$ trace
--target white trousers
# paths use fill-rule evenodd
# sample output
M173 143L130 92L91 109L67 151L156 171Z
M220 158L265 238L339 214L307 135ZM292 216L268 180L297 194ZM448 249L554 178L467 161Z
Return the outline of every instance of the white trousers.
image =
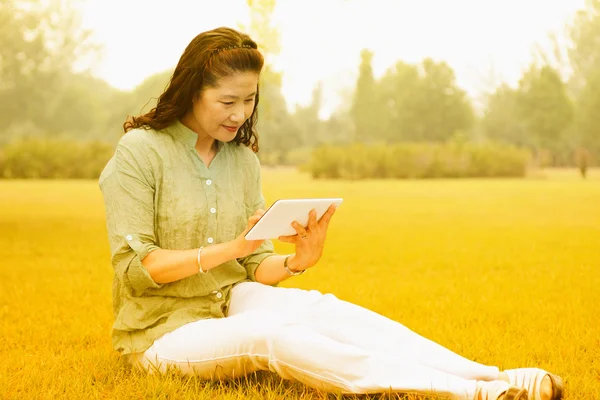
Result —
M130 362L150 373L163 373L169 368L175 368L187 375L195 375L205 379L224 379L238 377L257 370L270 370L285 379L295 380L326 392L361 393L394 392L444 395L455 399L470 400L474 398L477 380L499 380L499 368L482 365L462 357L414 332L397 322L364 308L317 291L274 287L248 281L234 287L227 318L201 320L189 323L157 339L147 351L130 356Z

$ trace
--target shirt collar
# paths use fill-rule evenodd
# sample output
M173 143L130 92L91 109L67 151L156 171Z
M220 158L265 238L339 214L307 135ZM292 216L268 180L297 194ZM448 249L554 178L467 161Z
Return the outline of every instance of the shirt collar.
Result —
M169 127L169 131L174 138L179 141L194 149L198 139L198 135L193 131L187 127L177 118L174 123ZM217 140L217 149L220 150L223 145L223 143Z

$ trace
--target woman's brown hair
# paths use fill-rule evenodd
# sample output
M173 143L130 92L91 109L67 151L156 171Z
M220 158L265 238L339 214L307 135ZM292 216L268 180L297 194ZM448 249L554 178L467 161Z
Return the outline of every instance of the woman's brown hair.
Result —
M247 35L230 28L221 27L213 30L204 32L195 37L186 48L179 61L164 93L159 97L156 107L147 113L137 117L129 117L123 125L124 132L138 128L160 130L169 126L177 119L181 119L192 106L192 100L194 95L206 87L216 87L219 79L237 72L253 72L260 74L265 61L262 55L257 49L257 44ZM258 87L257 89L253 113L240 128L233 142L250 146L254 152L259 152L258 135L255 128L257 121L257 108L259 100Z

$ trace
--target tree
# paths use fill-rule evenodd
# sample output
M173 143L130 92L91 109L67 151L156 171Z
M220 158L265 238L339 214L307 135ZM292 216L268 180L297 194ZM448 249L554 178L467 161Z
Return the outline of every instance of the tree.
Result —
M259 116L257 127L259 135L259 144L260 148L259 155L260 159L266 164L281 164L285 163L288 152L302 145L300 134L287 110L286 103L281 91L281 75L266 67L262 73L260 87L260 100L258 108Z
M250 22L248 26L241 25L239 29L248 34L257 44L265 59L265 64L260 79L260 95L258 108L259 118L257 126L260 150L259 157L267 164L278 164L284 162L287 152L294 148L299 146L300 142L298 132L292 124L285 100L281 92L282 82L282 73L273 69L273 59L280 53L280 36L278 28L272 22L272 14L276 6L276 0L246 0L250 10Z
M377 104L383 111L381 116L382 136L386 142L392 143L406 141L419 141L424 139L421 117L419 110L421 101L417 99L422 96L418 66L405 63L400 61L388 70L377 84Z
M564 133L571 123L573 116L573 106L567 94L565 85L557 71L548 66L539 67L532 65L519 82L517 101L518 116L524 125L525 132L529 136L528 140L535 150L549 149L555 153L559 152L564 145Z
M573 23L568 28L568 33L571 44L568 51L570 63L573 71L571 82L575 90L575 97L576 111L574 128L576 144L580 147L588 149L596 159L600 159L600 123L598 119L598 112L600 104L600 0L586 0L586 7L578 12Z
M411 65L400 61L384 75L377 85L377 100L372 108L379 111L375 119L379 121L383 137L389 142L412 141L446 141L458 132L466 132L472 127L474 116L471 104L464 90L460 89L456 83L453 70L444 62L436 63L430 59L426 59L419 65Z
M280 36L278 28L272 24L272 16L278 0L246 0L250 13L250 22L249 26L241 25L241 29L252 37L257 43L262 52L267 57L279 54L280 50Z
M81 140L100 140L108 142L113 142L121 136L123 130L119 129L124 120L124 115L119 116L120 121L114 121L114 114L125 114L125 94L112 87L103 80L83 74L72 74L69 80L56 93L52 103L48 105L46 121L43 126L46 131L53 136L61 136L67 138Z
M319 117L319 113L322 105L322 85L319 81L315 86L312 93L312 101L307 107L297 106L291 118L294 120L294 124L298 129L300 133L300 141L303 146L308 147L315 147L327 141L325 137L324 138L323 124Z
M518 105L518 92L506 84L502 84L497 88L495 92L488 96L486 108L481 122L484 136L489 139L509 143L521 147L532 147L530 139L526 133L522 122L519 118Z
M587 84L582 90L577 99L577 118L576 123L577 137L576 139L579 146L589 150L593 154L595 155L596 159L600 159L600 119L599 115L600 111L600 69L590 71L586 79Z
M466 92L457 85L455 74L451 67L445 62L437 63L427 57L422 64L422 90L421 117L425 124L424 136L430 141L446 141L458 132L469 131L473 124L474 116L471 104Z
M104 98L107 105L104 111L105 114L101 124L104 138L113 141L119 140L123 133L123 125L128 115L136 116L145 114L155 107L160 96L164 91L168 85L173 72L174 68L169 69L158 73L148 77L130 92L123 92L115 90L110 94Z
M93 50L89 42L89 33L79 28L78 16L68 1L52 0L41 2L30 0L5 0L0 5L0 82L0 131L6 131L12 125L27 122L39 127L45 127L56 117L55 110L61 92L71 77L73 63Z
M376 95L375 80L373 74L372 66L373 52L364 48L360 53L361 60L359 68L359 72L351 110L350 111L354 124L355 132L355 136L353 141L368 142L379 137L377 115Z
M573 70L572 80L577 94L587 85L587 81L591 78L592 72L600 67L600 0L586 0L586 4L584 9L578 11L572 24L567 29L568 38L571 45L568 50L568 54L571 67Z

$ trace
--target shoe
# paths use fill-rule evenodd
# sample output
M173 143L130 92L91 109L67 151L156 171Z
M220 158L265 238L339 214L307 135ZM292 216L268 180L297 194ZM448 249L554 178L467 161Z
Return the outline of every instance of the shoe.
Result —
M536 368L519 368L502 371L507 374L510 380L510 384L516 386L526 388L532 400L542 400L540 389L541 389L541 384L546 375L548 375L551 381L553 394L550 400L559 400L563 398L564 386L561 378L542 369Z
M477 387L474 400L497 400L500 396L504 395L503 400L528 400L528 393L526 389L514 386L505 381L499 380L492 381L477 381Z

